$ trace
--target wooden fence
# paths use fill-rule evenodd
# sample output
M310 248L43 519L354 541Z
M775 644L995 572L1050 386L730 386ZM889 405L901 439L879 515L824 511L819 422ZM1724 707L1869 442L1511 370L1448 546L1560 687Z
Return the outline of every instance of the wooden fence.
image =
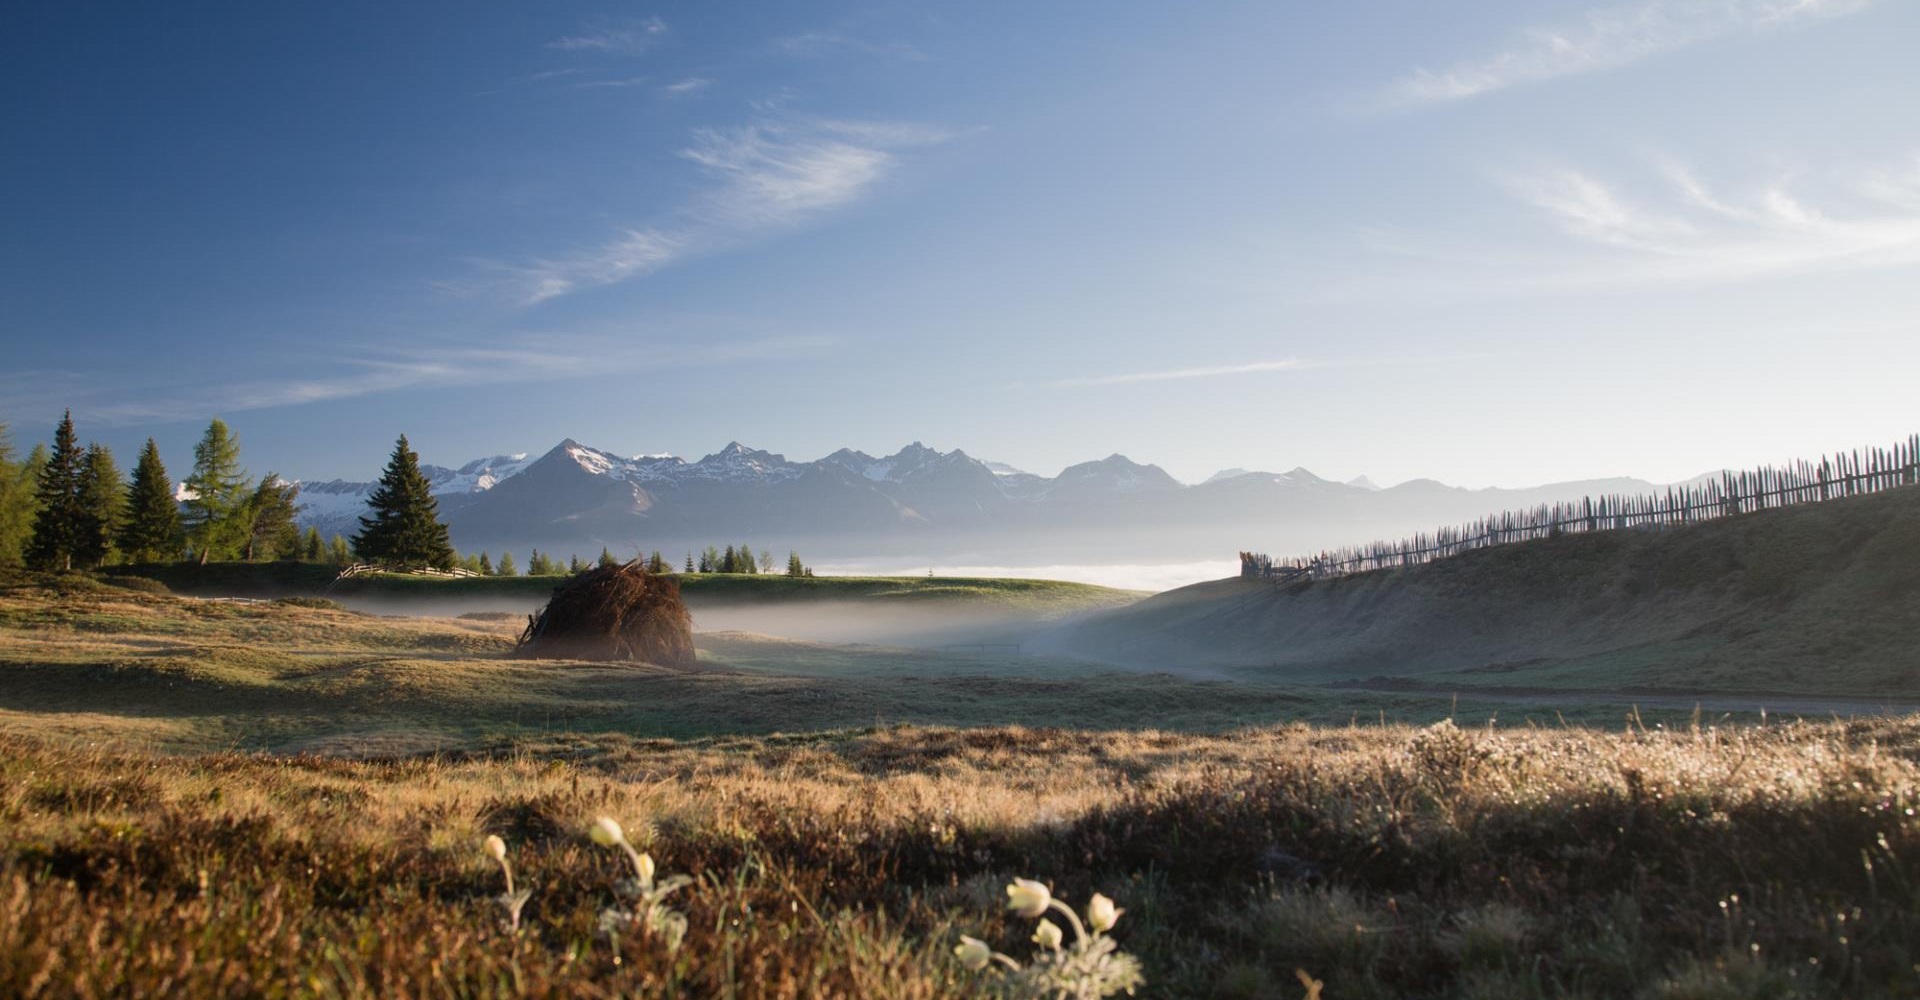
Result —
M1920 482L1920 434L1886 449L1870 449L1747 472L1724 473L1719 479L1667 490L1664 494L1632 496L1612 495L1495 514L1471 523L1397 541L1331 550L1289 560L1276 560L1262 553L1241 552L1242 576L1280 580L1330 578L1381 569L1422 564L1477 549L1569 533L1681 525L1746 512L1866 494Z

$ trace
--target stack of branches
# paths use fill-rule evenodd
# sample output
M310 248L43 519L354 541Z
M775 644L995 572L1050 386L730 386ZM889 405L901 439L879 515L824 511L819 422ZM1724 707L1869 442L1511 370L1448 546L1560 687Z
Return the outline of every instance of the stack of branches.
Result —
M691 665L695 659L692 637L692 617L680 595L678 581L669 576L652 574L638 560L621 565L600 567L578 574L556 587L545 609L530 618L513 655L521 658L631 660L666 665Z

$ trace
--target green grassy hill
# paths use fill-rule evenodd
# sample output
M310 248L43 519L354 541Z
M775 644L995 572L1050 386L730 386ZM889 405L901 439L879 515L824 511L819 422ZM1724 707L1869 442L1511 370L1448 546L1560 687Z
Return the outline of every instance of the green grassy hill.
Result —
M1090 618L1058 637L1062 652L1166 669L1209 668L1236 676L1466 690L1478 687L1546 691L1776 692L1910 698L1920 694L1920 489L1906 488L1876 495L1768 511L1683 528L1579 534L1483 550L1423 566L1308 583L1225 580L1184 588Z

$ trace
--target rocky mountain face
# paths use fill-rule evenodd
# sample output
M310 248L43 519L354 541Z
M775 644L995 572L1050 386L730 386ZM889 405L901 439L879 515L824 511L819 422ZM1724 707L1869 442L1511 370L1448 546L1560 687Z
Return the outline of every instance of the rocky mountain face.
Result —
M1464 490L1421 479L1382 490L1364 479L1335 483L1299 468L1282 474L1229 469L1198 485L1184 485L1160 468L1115 454L1045 477L916 443L881 458L846 448L808 463L734 443L694 462L670 455L619 456L568 439L536 459L520 453L476 460L456 469L423 465L459 549L593 555L603 547L623 556L658 548L676 560L709 544L747 544L825 561L880 559L1025 565L1062 561L1119 563L1230 559L1240 548L1289 553L1425 530L1496 511L1592 495L1649 491L1651 483L1622 479L1558 484L1523 490ZM337 481L303 483L301 521L327 534L352 534L373 483Z

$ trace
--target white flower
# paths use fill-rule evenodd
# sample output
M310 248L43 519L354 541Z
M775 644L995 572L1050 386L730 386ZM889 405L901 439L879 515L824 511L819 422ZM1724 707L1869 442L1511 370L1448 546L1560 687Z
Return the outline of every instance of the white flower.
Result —
M963 966L970 971L978 971L985 968L991 960L992 950L984 941L963 935L960 944L953 950Z
M613 847L625 842L624 832L621 827L615 820L604 816L595 820L589 832L594 842L604 847Z
M1061 928L1049 920L1042 919L1031 940L1045 948L1056 951L1060 950L1064 937Z
M1095 893L1088 904L1088 922L1095 932L1103 933L1110 930L1117 922L1120 915L1124 913L1124 909L1116 908L1112 900L1104 895Z
M507 854L507 848L503 839L496 835L489 835L484 842L486 852L497 862L504 862Z
M641 853L636 863L641 883L646 886L652 886L656 869L656 865L650 854Z
M1009 899L1008 908L1023 917L1031 918L1041 916L1052 902L1050 888L1043 884L1029 879L1017 878L1007 888Z

